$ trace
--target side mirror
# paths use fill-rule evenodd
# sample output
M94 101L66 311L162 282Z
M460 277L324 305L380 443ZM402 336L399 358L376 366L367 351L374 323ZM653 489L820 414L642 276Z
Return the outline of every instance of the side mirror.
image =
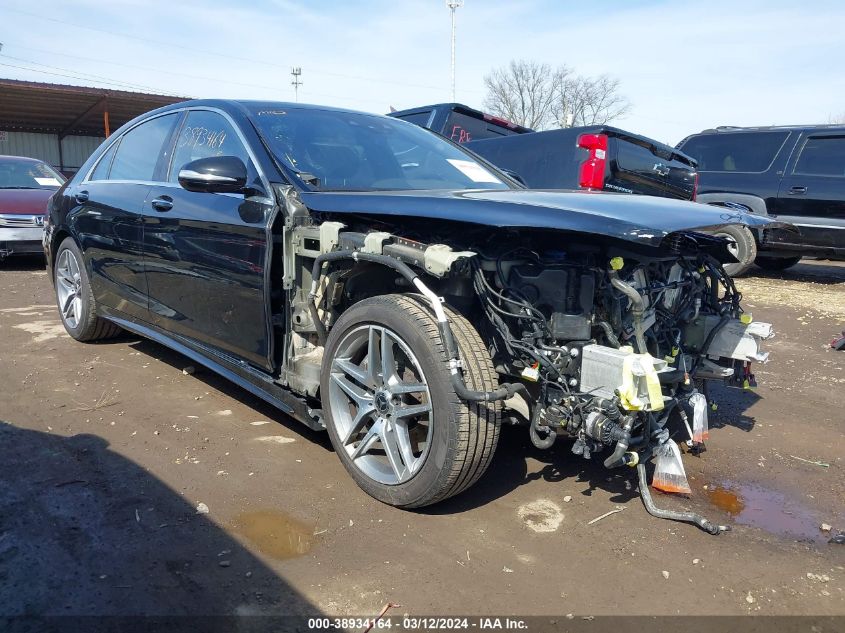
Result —
M178 174L178 183L186 190L195 192L226 193L241 192L247 184L247 168L241 159L233 156L215 156L195 160L183 165Z

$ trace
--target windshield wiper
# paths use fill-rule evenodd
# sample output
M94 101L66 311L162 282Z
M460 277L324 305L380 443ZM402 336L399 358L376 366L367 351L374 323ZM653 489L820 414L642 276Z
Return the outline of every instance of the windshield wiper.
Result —
M28 189L26 190L33 189L40 189L40 187L28 186L0 186L0 189Z
M307 184L311 185L315 187L319 188L321 184L318 176L308 172L304 172L298 171L294 173L296 173L297 177Z

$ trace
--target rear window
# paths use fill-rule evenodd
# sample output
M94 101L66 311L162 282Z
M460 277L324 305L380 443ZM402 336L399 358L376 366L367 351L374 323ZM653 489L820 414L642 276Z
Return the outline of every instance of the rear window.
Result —
M668 159L659 157L649 148L617 137L616 142L616 157L619 167L627 171L638 172L652 172L659 176L663 168L681 168L686 172L690 172L693 167L675 159Z
M493 138L517 134L520 132L484 119L480 119L458 112L452 111L449 116L443 134L454 142L461 144L471 141Z
M679 149L697 160L700 171L723 172L762 172L768 169L789 135L788 131L721 133L695 136L690 139Z
M794 170L795 174L811 175L836 176L841 177L845 176L845 137L817 137L808 139L802 149Z
M412 123L421 127L426 127L429 120L431 113L430 109L428 111L412 113L396 117L402 120Z

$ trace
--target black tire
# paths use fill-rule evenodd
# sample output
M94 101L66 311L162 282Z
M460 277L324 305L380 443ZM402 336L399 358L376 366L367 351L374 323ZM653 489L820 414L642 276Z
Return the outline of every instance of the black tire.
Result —
M725 271L732 277L737 277L748 271L754 263L757 255L757 245L754 237L750 230L742 226L734 225L730 225L721 228L714 232L714 235L725 237L732 241L735 245L735 249L734 253L739 262L737 263L728 263L724 265Z
M57 305L62 323L65 329L71 337L80 342L91 342L115 337L122 332L120 327L98 316L96 301L93 294L81 251L73 238L68 237L62 241L55 254L53 272L53 279L56 292ZM78 276L76 294L78 301L74 308L74 317L67 316L67 311L63 309L61 294L63 286L64 272L63 262L69 261L62 256L66 251L74 258L78 268Z
M801 256L783 257L770 257L761 255L756 258L755 262L757 265L765 270L778 272L783 271L799 263L802 258Z
M405 508L420 507L436 503L459 493L473 485L488 468L498 442L501 411L501 403L465 403L456 394L452 386L444 349L435 319L424 299L406 295L386 295L363 300L346 311L331 330L326 343L321 376L321 394L324 416L331 441L344 466L359 486L371 496L387 504ZM341 344L363 328L371 326L386 328L409 348L419 365L430 393L429 441L425 459L408 481L386 484L368 476L352 459L347 450L352 450L364 442L344 446L336 419L351 413L333 410L330 388L334 360ZM463 377L471 390L490 391L499 385L487 347L477 332L464 317L446 309L463 364ZM334 370L335 377L349 375ZM375 404L378 391L373 390Z

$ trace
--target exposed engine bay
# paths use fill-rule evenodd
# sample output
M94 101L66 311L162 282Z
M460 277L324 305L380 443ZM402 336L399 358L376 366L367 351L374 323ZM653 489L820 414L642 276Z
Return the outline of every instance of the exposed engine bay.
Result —
M485 315L496 328L507 356L513 359L507 373L535 383L540 390L530 419L531 439L537 447L546 448L561 434L576 438L571 451L588 459L611 448L603 464L609 468L636 464L652 444L666 442L668 417L675 411L687 427L694 416L706 416L706 398L695 398L704 380L717 379L748 388L755 383L750 363L767 361L760 342L773 335L770 324L756 323L740 307L741 295L714 256L703 253L673 253L659 258L614 251L608 253L579 247L569 251L536 252L521 249L496 258L482 259L475 269L475 288L484 303ZM700 444L703 434L690 433L689 441Z
M384 223L376 227L327 221L318 226L297 226L286 232L286 269L297 273L286 280L294 332L286 350L288 385L313 397L317 395L321 342L344 309L368 296L385 292L419 293L426 297L435 313L442 312L441 302L465 315L478 330L487 346L503 388L486 394L466 391L461 378L461 360L448 344L448 321L439 317L454 384L463 386L465 400L504 400L511 423L525 424L535 447L549 449L558 437L572 438L571 452L585 459L600 459L607 468L636 467L667 448L671 433L695 451L707 437L707 381L717 380L746 389L755 385L752 363L768 360L761 343L774 334L770 324L755 322L741 307L741 295L721 264L729 258L723 239L695 232L670 233L658 249L632 247L622 241L590 241L591 237L522 231L506 235L468 232L458 237L441 235L442 242L428 243ZM654 486L683 492L686 481L679 485Z

